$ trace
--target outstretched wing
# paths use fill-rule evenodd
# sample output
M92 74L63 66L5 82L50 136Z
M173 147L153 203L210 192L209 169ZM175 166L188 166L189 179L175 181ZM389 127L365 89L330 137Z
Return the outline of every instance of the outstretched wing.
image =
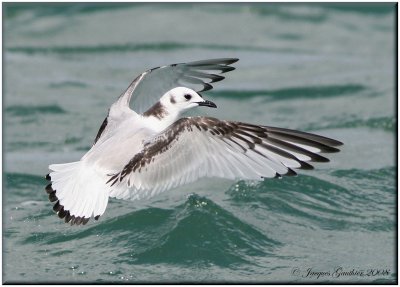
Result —
M220 81L225 78L219 74L234 70L230 65L238 61L236 58L220 58L186 63L182 63L159 67L148 70L135 79L127 89L121 96L119 100L129 105L130 100L133 110L140 114L144 112L157 102L164 93L173 88L180 86L190 88L198 92L209 90L213 88L212 83Z
M281 177L283 175L296 175L295 169L310 169L314 168L307 162L328 162L329 160L317 153L330 153L339 151L335 146L342 145L339 141L316 135L288 129L255 125L238 122L224 121L208 117L196 117L192 118L183 118L174 123L170 128L147 143L142 151L129 161L120 173L111 176L108 183L113 189L110 195L118 198L133 199L151 196L168 189L192 182L202 177L219 177L233 179L242 179L261 180L265 178Z
M109 132L115 129L118 123L128 118L145 112L160 99L161 96L171 89L180 86L190 88L198 92L209 90L213 88L212 84L226 78L220 74L235 70L230 65L238 61L236 58L219 58L192 62L175 64L153 68L144 72L137 77L133 81L126 90L110 108L109 112L97 134L94 145L102 136L104 140L105 135L110 135ZM130 109L130 101L132 106L133 110Z

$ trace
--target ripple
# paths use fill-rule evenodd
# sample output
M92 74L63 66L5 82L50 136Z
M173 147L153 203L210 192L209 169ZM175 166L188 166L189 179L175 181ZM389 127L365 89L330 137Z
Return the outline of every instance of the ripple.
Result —
M297 87L288 88L273 90L253 90L249 91L241 90L243 91L238 90L232 91L228 90L218 91L210 91L210 95L217 97L233 99L238 100L247 100L253 97L268 97L268 102L275 101L290 100L295 98L298 99L305 98L309 99L326 98L341 96L355 95L360 92L365 90L367 88L365 86L356 84L352 84L348 85L338 85Z
M373 129L377 129L386 131L391 132L395 132L396 123L396 119L393 117L380 117L365 119L353 118L339 117L337 118L331 118L322 120L317 123L310 124L304 127L305 130L318 130L322 129L345 128L350 128L365 127Z
M10 106L5 109L6 113L12 116L26 117L29 116L41 114L65 114L66 112L64 109L57 105L52 105L34 106L30 106L16 105L14 106Z
M271 16L279 18L285 21L292 21L304 23L305 22L310 22L315 24L319 24L324 22L328 19L328 13L317 6L314 6L314 9L308 9L308 11L305 11L300 8L302 6L296 6L301 9L290 9L290 6L270 5L258 4L260 3L249 6L250 11L258 15L265 17L271 17Z
M79 246L89 245L93 248L115 250L117 256L116 263L143 264L167 264L201 265L234 266L240 264L250 264L258 257L262 257L272 253L275 248L280 247L280 243L268 237L254 227L242 221L207 198L191 195L185 203L173 209L148 208L140 210L101 222L89 227L78 230L74 229L68 230L64 233L52 232L38 232L33 235L29 235L23 242L24 244L39 243L51 249L51 245L61 246L70 242L79 242Z
M276 241L271 239L249 224L240 220L210 200L196 195L189 197L188 201L173 214L177 219L176 223L150 248L138 253L133 256L135 264L151 263L194 264L212 264L222 266L228 266L231 264L250 263L250 257L255 256L265 256L272 252L274 248L281 244Z
M255 184L250 184L244 181L240 182L227 191L235 205L244 206L251 204L263 209L272 214L292 223L301 223L307 226L317 226L322 229L335 230L349 230L360 229L389 231L394 229L394 213L395 178L393 168L387 168L380 170L369 171L351 170L343 170L334 172L324 179L303 175L293 178L287 178L280 180L270 180ZM376 195L379 190L379 196Z
M77 88L84 88L88 87L88 84L84 82L76 81L60 81L62 82L50 83L49 86L51 88L57 89L70 87Z
M46 181L44 177L45 176L40 176L36 175L19 173L6 173L5 176L6 188L9 189L22 190L20 189L32 188L32 186L40 186L44 188Z
M206 49L214 50L235 51L271 52L275 52L284 53L293 52L293 48L282 48L278 49L273 47L265 47L237 45L211 44L184 43L178 42L160 42L158 43L149 43L133 44L129 43L123 44L118 44L85 46L47 46L43 47L39 46L15 46L5 48L8 52L28 54L30 55L35 54L82 54L105 53L129 52L152 51L160 51L165 52L179 50ZM304 49L295 48L297 52L311 53L312 52Z

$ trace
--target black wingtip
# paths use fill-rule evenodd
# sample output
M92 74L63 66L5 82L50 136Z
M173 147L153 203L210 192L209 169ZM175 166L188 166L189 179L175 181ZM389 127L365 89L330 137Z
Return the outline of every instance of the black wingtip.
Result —
M50 173L49 175L48 173L45 177L46 180L51 181Z
M198 92L202 92L210 90L213 88L212 85L208 84L209 83L204 83L203 85L203 89Z
M240 59L236 58L216 58L217 59L198 60L200 61L187 62L186 65L191 66L201 66L220 65L229 65L234 63L238 61Z
M221 63L219 64L230 65L237 62L238 60L239 62L239 58L224 58L220 59L216 59Z
M239 58L231 58L231 63L229 64L231 64L235 63L239 61Z
M224 73L232 71L236 69L235 67L229 66L225 66L220 68L221 69L221 73Z
M340 141L334 139L328 138L329 140L329 145L332 146L340 146L344 145L344 143Z
M230 65L240 60L238 59L240 58L221 58L223 59L219 59L219 60L221 64Z
M93 218L97 221L99 219L100 215L98 215Z
M326 163L331 161L327 158L321 155L317 154L308 154L310 155L306 155L311 157L311 162L315 162Z
M309 170L313 170L314 168L313 166L308 163L303 161L299 161L301 165L300 168L300 169Z
M293 169L289 168L288 169L288 170L286 174L284 175L287 176L297 176L297 174Z
M221 81L225 79L225 77L223 76L212 74L210 75L211 79L211 83L215 83Z
M321 152L328 153L335 153L340 152L340 149L330 146L326 146L322 148L320 148L321 150Z

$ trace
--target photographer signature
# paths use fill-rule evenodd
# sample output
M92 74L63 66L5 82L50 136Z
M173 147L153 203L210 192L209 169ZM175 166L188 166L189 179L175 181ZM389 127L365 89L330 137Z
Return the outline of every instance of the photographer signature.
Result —
M390 269L376 269L372 268L368 269L360 269L352 268L346 269L340 266L333 269L334 270L323 271L319 271L312 268L303 269L296 267L292 269L292 275L303 278L315 279L326 278L331 278L354 277L369 277L382 276L386 276L390 275Z

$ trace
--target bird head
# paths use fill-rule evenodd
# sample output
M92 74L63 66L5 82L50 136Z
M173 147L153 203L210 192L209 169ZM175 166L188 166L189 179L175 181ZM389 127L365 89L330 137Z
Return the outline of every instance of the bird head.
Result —
M160 100L161 104L169 111L173 111L179 113L179 114L189 109L200 106L203 106L215 108L218 107L212 102L204 99L200 94L193 90L185 87L178 87L173 89L172 89L165 94Z

